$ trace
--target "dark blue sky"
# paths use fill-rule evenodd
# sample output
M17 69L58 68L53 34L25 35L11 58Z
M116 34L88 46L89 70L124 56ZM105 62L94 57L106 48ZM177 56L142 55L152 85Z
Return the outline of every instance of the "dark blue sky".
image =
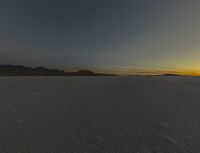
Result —
M199 48L199 17L200 13L199 9L200 3L197 1L182 0L180 4L178 0L169 1L153 0L16 0L2 0L0 3L0 59L3 63L20 64L31 66L35 66L42 65L52 67L83 67L99 69L111 69L115 68L124 69L132 69L136 68L141 69L173 69L182 68L183 65L196 67L200 66L195 57L200 55L199 51L197 52Z

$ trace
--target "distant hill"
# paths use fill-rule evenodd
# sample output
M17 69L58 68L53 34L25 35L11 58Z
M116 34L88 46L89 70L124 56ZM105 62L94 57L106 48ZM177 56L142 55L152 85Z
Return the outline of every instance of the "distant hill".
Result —
M35 68L27 67L19 65L1 65L0 63L0 76L114 76L116 75L109 74L97 73L87 70L82 70L75 72L66 72L62 70L54 69L48 69L44 67L37 67Z
M165 76L170 77L174 77L179 76L180 77L191 76L189 75L183 75L168 73L164 74L159 74L145 75L128 75L132 77L136 77L140 76L141 78L141 76L148 77L156 76L157 77L161 77Z
M152 75L149 76L162 76L160 77L164 76L171 77L177 77L175 76L181 77L192 76L190 75L182 75L176 74L166 73L166 74Z
M180 76L182 75L174 74L167 74L169 73L161 75L162 76Z

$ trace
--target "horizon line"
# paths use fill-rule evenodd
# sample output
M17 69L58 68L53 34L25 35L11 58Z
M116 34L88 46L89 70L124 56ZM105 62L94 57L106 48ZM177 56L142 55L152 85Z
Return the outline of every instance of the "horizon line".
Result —
M62 70L66 72L75 72L81 70L89 70L94 72L97 73L113 74L123 76L135 76L133 75L145 76L170 75L187 76L200 76L200 71L196 70L187 69L181 70L167 69L167 70L160 68L161 69L153 68L125 68L127 67L121 68L123 67L117 68L118 67L112 68L96 68L82 67L76 66L78 67L70 67L64 66L63 68L58 66L56 68L51 66L29 66L18 64L0 64L1 65L6 65L21 66L35 68L39 67L43 67L49 69L53 69ZM65 67L67 68L64 68Z

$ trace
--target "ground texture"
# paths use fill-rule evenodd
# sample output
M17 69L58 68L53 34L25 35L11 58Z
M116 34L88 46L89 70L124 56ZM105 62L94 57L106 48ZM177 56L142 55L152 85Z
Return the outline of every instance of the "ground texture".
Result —
M200 78L180 77L34 77L2 77L0 80L0 153L200 153Z

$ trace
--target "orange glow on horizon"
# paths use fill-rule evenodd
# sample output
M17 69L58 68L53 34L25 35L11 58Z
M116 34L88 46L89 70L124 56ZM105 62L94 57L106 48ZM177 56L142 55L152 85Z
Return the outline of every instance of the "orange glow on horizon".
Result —
M107 73L116 74L124 76L133 75L155 75L172 74L186 76L200 76L200 70L184 70L166 69L168 70L161 69L157 70L159 69L134 69L118 68L120 69L114 68L116 69L98 70L95 72Z

